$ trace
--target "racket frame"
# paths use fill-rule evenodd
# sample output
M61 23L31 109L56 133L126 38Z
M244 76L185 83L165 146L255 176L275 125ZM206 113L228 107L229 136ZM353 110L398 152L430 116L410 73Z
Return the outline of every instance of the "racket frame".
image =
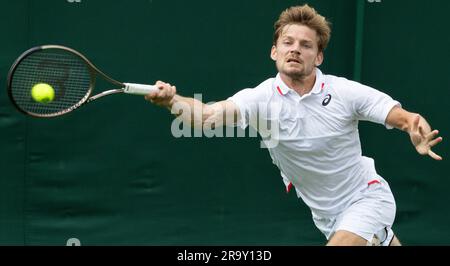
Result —
M20 55L14 62L9 71L7 79L7 87L8 95L11 101L18 110L23 113L34 117L45 118L60 116L70 112L78 108L82 105L93 101L99 98L109 95L119 93L124 93L126 85L125 84L113 79L102 72L81 53L71 48L59 45L44 45L38 46L29 49ZM77 56L85 62L89 71L90 77L90 83L85 95L80 101L68 108L55 113L45 114L38 114L24 110L15 102L12 92L12 88L13 76L19 65L25 58L38 51L44 50L47 49L58 49L67 51ZM107 90L91 97L95 85L96 77L99 76L108 82L120 87L121 88L115 89Z

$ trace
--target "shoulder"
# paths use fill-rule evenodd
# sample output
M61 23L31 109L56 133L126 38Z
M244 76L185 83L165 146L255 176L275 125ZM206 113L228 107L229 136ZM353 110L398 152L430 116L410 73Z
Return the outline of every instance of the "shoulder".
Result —
M230 99L234 99L239 98L243 99L246 101L259 101L257 102L264 101L268 99L269 99L273 92L273 86L275 79L276 78L269 78L253 88L249 88L243 89L239 91L231 97L230 98Z
M267 79L259 84L259 85L254 88L256 89L272 89L274 81L275 81L275 78L271 78Z
M262 94L270 94L272 93L274 84L275 78L270 78L262 82L255 87L253 88L248 88L247 90L250 92L257 94L257 93Z
M332 75L324 75L325 82L332 91L337 95L343 98L344 100L347 99L351 100L352 99L359 98L363 95L365 97L379 92L377 90L369 86L356 81L350 80L344 77L340 77Z
M355 81L350 80L344 77L342 77L331 75L324 75L324 80L326 85L327 84L338 92L344 93L353 90L358 89L358 87L362 86L362 84Z

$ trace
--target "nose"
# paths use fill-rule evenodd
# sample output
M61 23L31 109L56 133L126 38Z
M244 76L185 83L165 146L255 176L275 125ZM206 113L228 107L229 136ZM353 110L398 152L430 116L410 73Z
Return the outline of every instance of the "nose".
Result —
M293 54L291 53L296 54L301 54L300 44L297 43L297 44L291 46L291 48L289 52L289 53Z
M293 49L289 51L289 55L297 57L301 56L301 52L298 48L298 51L297 49Z

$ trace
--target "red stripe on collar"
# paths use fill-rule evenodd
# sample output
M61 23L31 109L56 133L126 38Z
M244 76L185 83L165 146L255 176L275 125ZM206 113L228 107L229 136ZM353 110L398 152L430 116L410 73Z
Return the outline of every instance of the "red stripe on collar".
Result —
M284 95L283 94L279 86L277 86L277 89L280 95Z

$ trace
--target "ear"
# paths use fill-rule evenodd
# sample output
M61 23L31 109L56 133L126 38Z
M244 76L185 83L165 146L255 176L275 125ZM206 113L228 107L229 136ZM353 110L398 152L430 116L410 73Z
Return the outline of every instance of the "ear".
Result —
M319 52L316 58L315 63L316 67L320 66L323 62L324 57L323 52Z
M273 45L271 49L271 54L270 56L273 61L276 61L277 55L276 45Z

